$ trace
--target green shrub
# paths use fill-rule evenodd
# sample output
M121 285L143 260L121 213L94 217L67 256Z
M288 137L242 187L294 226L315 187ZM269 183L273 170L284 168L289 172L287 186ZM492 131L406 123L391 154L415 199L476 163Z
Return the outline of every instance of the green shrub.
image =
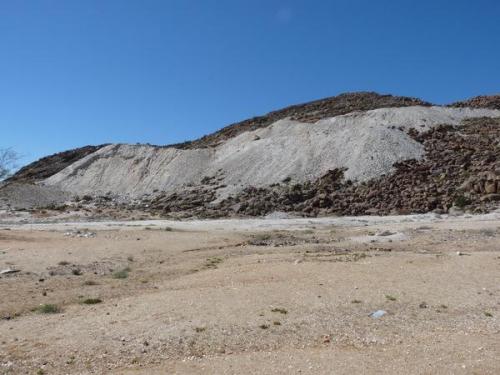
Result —
M35 310L36 312L44 314L53 314L61 312L61 310L57 305L53 304L42 304L35 308Z
M454 205L459 208L463 208L471 203L471 202L469 199L462 195L458 196L457 196L454 201Z
M127 266L127 268L117 271L115 271L112 275L113 278L116 279L124 279L128 278L129 270L130 270Z

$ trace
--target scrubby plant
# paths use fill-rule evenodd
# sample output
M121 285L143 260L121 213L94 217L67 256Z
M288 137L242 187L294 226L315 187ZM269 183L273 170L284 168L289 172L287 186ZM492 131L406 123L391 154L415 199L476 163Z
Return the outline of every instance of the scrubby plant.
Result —
M61 308L54 304L42 304L35 308L35 310L36 312L44 314L53 314L61 312Z
M124 279L128 278L129 273L130 269L130 268L127 267L121 270L115 271L112 275L113 278L116 279Z
M454 201L454 205L459 208L463 208L471 203L470 199L462 195L460 195L456 197Z
M84 304L90 305L102 303L103 301L99 298L87 298L83 300L82 299L81 303Z

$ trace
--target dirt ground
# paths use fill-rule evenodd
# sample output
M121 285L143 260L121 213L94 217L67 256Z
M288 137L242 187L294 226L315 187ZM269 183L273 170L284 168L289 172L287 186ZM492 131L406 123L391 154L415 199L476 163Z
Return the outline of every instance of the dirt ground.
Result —
M429 217L378 220L244 220L179 223L162 222L46 224L40 225L18 224L0 225L0 270L20 271L0 275L0 374L374 374L500 374L500 218L498 214L482 217L435 218ZM379 309L386 314L377 318L369 315Z

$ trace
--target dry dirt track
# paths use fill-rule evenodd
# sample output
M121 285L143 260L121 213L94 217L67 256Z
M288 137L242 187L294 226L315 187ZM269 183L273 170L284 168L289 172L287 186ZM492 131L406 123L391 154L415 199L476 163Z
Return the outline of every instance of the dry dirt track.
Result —
M166 230L165 223L101 224L11 226L10 230L0 229L0 269L15 268L22 272L0 276L0 374L84 374L88 373L139 374L382 374L500 374L500 220L497 214L485 218L377 220L344 222L317 220L296 222L287 220L215 222L194 225L179 223ZM30 311L41 304L55 304L62 310L54 315ZM91 238L80 237L69 230L87 226L96 236ZM388 312L378 320L368 316L379 308ZM87 305L81 302L88 298L100 298L102 303ZM115 271L126 269L126 278L115 278Z

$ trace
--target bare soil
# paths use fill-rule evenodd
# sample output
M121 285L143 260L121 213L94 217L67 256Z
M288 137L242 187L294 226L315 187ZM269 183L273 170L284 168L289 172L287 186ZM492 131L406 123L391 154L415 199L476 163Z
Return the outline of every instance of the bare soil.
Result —
M187 222L143 222L22 225L0 226L0 270L11 269L20 272L0 275L0 374L306 374L500 374L500 214L480 217L372 219L335 220L234 220ZM40 304L55 305L56 313L41 313ZM387 311L380 319L369 317L376 310Z

